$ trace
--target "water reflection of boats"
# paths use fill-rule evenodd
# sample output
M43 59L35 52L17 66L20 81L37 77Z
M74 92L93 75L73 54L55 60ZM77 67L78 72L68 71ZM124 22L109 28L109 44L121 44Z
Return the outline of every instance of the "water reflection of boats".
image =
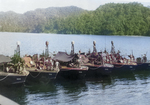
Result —
M79 80L65 80L67 79L63 80L64 81L61 80L56 82L57 86L63 88L65 90L65 94L71 94L75 96L78 96L74 93L79 93L79 94L84 90L85 92L87 88L86 81L82 79L82 80L77 79Z
M21 63L14 64L12 63L8 63L12 61L10 57L7 57L3 55L0 55L0 84L10 85L13 84L21 84L25 82L26 80L27 75L28 77L28 72L21 67Z
M125 72L121 73L112 73L111 78L113 80L118 79L120 79L123 80L121 79L126 80L135 80L135 74L132 72Z
M150 77L150 73L149 70L136 70L138 71L133 71L133 73L136 79L145 80L149 78Z
M40 92L44 93L42 92L47 92L45 93L50 92L52 96L53 91L55 93L57 90L57 88L55 84L53 83L55 82L44 83L40 82L42 83L36 82L32 82L32 84L29 84L25 85L25 88L29 91L30 91L35 94L39 94Z
M100 76L95 76L97 77L91 76L90 75L87 79L86 77L86 81L89 82L89 81L92 82L93 81L99 83L106 83L111 84L111 78L112 80L111 76L106 76L102 75Z

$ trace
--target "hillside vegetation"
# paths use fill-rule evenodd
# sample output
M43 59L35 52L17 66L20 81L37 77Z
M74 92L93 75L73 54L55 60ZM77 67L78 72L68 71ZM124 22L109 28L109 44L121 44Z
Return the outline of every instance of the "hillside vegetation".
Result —
M150 8L146 7L145 8L142 4L135 2L131 2L133 3L109 3L101 6L95 10L93 11L88 11L75 7L54 8L40 9L36 9L38 10L28 12L24 14L16 14L11 12L5 13L0 13L0 21L1 25L0 27L0 31L21 32L28 32L49 33L70 34L82 34L103 35L129 35L146 36L150 36Z
M64 18L64 19L72 15L76 15L77 16L81 14L86 11L80 8L74 6L70 6L68 7L52 7L44 9L38 9L34 11L29 11L23 14L18 14L11 11L7 12L0 12L0 31L3 32L37 32L35 33L43 32L41 28L41 26L42 26L48 22L52 19L60 18Z

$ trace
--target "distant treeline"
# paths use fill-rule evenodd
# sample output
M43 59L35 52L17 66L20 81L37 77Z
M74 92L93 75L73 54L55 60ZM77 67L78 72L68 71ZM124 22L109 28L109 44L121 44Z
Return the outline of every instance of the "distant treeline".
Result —
M49 24L53 24L49 22L52 20L58 19L60 18L64 18L64 19L68 17L73 15L78 16L82 14L84 12L86 12L87 11L80 8L74 6L70 6L68 7L52 7L44 9L37 9L34 11L29 11L23 14L18 14L11 11L7 12L0 12L0 31L3 32L28 32L39 33L44 32L43 29L43 27L46 28L47 23ZM51 29L49 30L53 30L55 29ZM55 23L54 20L53 22Z
M52 17L45 16L45 18L33 20L30 16L30 22L26 22L28 23L28 25L24 24L21 24L24 26L18 26L16 30L15 31L29 32L48 33L70 34L81 34L102 35L129 35L146 36L150 36L150 8L146 7L145 8L142 4L135 2L131 2L133 3L109 3L101 6L94 11L87 11L76 7L72 7L66 9L62 12L59 13L61 14L65 14L67 10L67 15L54 16ZM9 21L6 21L8 26L10 26ZM1 25L1 31L4 31L3 27ZM69 9L72 8L71 11L68 12L68 9ZM41 16L40 13L39 11L39 16ZM44 16L43 13L42 16ZM22 22L21 20L20 23Z

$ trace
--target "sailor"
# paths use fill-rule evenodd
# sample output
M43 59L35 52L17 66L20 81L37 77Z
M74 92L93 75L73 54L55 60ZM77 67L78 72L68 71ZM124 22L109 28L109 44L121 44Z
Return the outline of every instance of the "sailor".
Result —
M81 54L81 50L79 50L79 52L77 56L79 57L80 60L82 55Z
M56 64L56 70L59 71L59 63L56 59L55 66Z
M50 64L51 68L50 66L51 70L53 70L53 64L54 64L52 59L50 57Z
M147 62L147 59L146 54L144 54L143 59L143 63Z
M46 58L45 63L46 69L49 70L50 70L50 63L48 58Z
M79 50L79 56L81 54L81 50Z

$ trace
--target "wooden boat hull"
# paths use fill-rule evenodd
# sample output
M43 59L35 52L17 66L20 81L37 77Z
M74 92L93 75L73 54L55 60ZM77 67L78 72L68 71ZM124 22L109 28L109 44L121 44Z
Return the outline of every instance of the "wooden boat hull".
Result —
M150 70L150 63L138 63L135 69L136 70L143 70L141 71L146 70Z
M112 70L112 74L121 74L126 73L124 74L128 73L132 73L133 70L135 70L137 65L128 65L118 64L114 64L114 69Z
M97 65L89 63L87 64L83 65L89 67L89 69L88 69L86 77L98 77L104 75L110 75L112 71L113 67L113 65L105 64L107 65Z
M28 76L18 75L6 75L8 76L4 75L0 75L0 84L9 85L17 84L21 84L25 82L26 81L26 77Z
M79 79L83 79L85 76L87 71L83 70L77 70L79 71L75 70L60 70L60 72L58 74L58 78L56 79L63 79L61 78L68 79L73 79L74 80Z
M28 72L29 70L29 74L27 78L27 82L33 81L40 82L48 82L54 79L56 79L56 77L58 73L57 71L46 71L40 70L36 71L32 69L27 69Z
M74 68L65 67L61 68L57 76L58 81L60 79L68 79L75 80L80 79L84 79L86 75L88 68L83 69L81 68Z
M86 77L96 77L106 75L110 75L112 71L113 67L106 67L102 66L98 67L88 66L89 67Z

